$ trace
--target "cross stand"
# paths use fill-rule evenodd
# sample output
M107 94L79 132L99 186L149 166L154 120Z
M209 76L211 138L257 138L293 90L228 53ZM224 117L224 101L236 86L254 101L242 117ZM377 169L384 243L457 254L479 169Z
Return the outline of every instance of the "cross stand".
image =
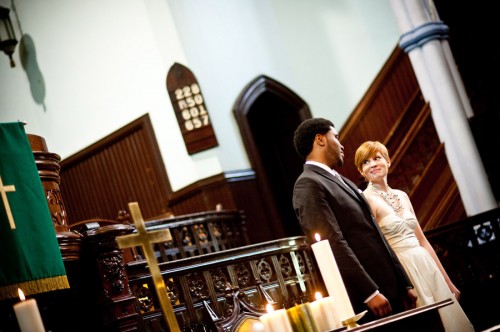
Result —
M171 303L167 294L167 290L154 253L153 244L155 243L171 241L172 239L169 229L148 232L145 227L144 221L137 202L132 202L128 204L132 220L133 219L137 232L136 234L131 234L117 237L116 240L120 249L141 246L145 255L150 270L166 324L171 332L181 332Z

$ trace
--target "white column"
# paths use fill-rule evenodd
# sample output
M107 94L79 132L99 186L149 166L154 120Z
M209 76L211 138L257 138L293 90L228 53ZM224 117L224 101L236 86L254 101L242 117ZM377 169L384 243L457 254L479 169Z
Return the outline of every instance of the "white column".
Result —
M468 120L473 114L467 95L448 44L448 27L439 18L433 2L428 0L390 0L401 32L400 45L408 54L424 98L429 103L433 120L440 140L444 143L445 152L464 204L467 215L473 215L490 210L497 207L497 205L469 125Z

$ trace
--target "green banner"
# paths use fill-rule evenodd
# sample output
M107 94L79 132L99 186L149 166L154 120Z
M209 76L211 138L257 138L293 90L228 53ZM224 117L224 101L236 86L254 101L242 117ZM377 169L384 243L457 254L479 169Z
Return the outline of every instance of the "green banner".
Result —
M27 295L61 289L69 288L61 253L42 184L24 126L20 121L12 123L0 123L0 300L18 297L18 287Z

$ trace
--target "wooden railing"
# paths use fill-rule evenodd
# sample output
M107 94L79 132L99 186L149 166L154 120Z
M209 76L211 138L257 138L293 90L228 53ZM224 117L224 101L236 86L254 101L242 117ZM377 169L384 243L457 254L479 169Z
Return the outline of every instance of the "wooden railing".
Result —
M311 257L309 245L304 237L287 238L274 241L251 245L248 239L244 212L235 210L217 210L172 217L154 218L145 222L145 226L148 231L169 230L173 241L155 244L155 252L177 319L183 330L196 331L223 331L245 323L249 324L265 312L265 304L270 301L275 302L277 307L288 307L294 304L312 300L314 291L325 291L323 284L317 274L315 264ZM132 260L125 264L130 290L137 300L139 311L139 323L147 331L161 331L165 328L161 310L147 263L139 247L132 253Z
M209 211L179 216L174 216L150 220L145 222L146 230L151 231L166 229L170 231L172 238L171 242L157 244L155 250L158 262L164 262L230 249L250 244L246 227L246 217L243 211L231 210L221 210L217 211ZM134 260L139 260L144 256L139 249Z
M178 321L183 330L192 331L232 331L242 324L250 324L265 312L265 306L271 298L277 308L289 307L297 303L312 301L315 290L326 294L323 283L311 254L309 245L304 237L292 237L205 254L198 256L161 263L160 268ZM145 261L127 263L126 270L132 292L139 302L141 323L147 331L163 331L165 327L158 299L154 291L154 285Z
M197 255L200 251L192 252L193 256L165 261L161 262L160 266L177 319L186 330L199 331L229 331L242 324L251 322L264 313L264 303L270 299L276 303L276 307L285 307L297 302L309 300L315 291L327 293L309 246L304 237L292 237ZM64 261L71 287L67 290L35 295L46 329L54 332L65 331L166 331L146 261L140 259L135 261L130 256L128 263L122 250L118 249L115 237L133 233L134 226L114 221L93 219L77 226L82 235L82 253L79 259ZM453 281L462 292L461 303L462 307L478 331L500 324L497 307L489 304L500 298L500 209L495 209L425 233ZM19 300L0 302L0 331L17 331L17 322L11 307Z
M500 317L498 313L498 305L493 304L500 296L500 207L430 231L425 232L426 236L438 255L450 278L461 292L460 304L474 325L477 331L482 331L490 327L500 324Z
M288 307L296 303L313 300L312 295L317 291L326 292L305 237L295 237L249 245L244 212L236 210L216 210L179 216L156 218L144 222L147 231L169 230L173 241L156 244L154 249L176 317L183 330L194 331L225 331L241 324L250 323L264 313L266 303L275 302L277 307ZM104 328L119 331L165 331L166 328L148 265L140 248L119 250L115 241L116 236L135 233L135 226L131 225L125 213L119 221L96 219L88 220L73 224L73 230L83 234L85 250L81 263L85 272L81 277L81 297L80 301L88 314L94 317L93 321L86 321L88 330Z

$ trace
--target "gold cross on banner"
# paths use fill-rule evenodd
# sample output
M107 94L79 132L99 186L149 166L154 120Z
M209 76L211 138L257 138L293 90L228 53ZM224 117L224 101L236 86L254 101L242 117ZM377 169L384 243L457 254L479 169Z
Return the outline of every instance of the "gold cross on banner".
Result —
M15 229L16 227L12 213L10 207L7 197L6 192L15 192L15 187L14 185L10 185L4 186L1 177L0 178L0 192L5 209L10 225L11 229Z
M132 202L128 204L131 216L134 222L138 234L131 234L117 237L116 240L120 249L142 246L153 280L160 303L164 318L171 332L181 332L171 303L167 295L167 290L156 259L153 248L154 243L171 241L172 239L169 229L147 232L144 222L137 202Z

